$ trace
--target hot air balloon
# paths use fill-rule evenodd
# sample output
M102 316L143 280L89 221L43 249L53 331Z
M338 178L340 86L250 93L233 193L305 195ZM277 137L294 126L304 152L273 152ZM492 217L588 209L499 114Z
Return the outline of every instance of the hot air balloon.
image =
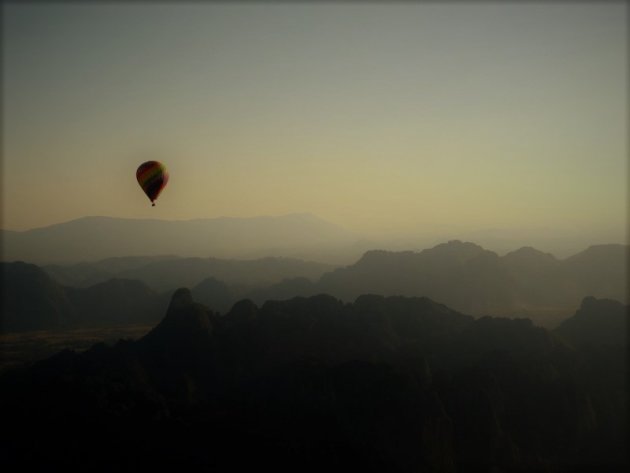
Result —
M138 183L152 203L152 206L155 206L155 201L167 183L169 178L169 175L165 167L162 163L155 161L148 161L141 164L136 171L136 175Z

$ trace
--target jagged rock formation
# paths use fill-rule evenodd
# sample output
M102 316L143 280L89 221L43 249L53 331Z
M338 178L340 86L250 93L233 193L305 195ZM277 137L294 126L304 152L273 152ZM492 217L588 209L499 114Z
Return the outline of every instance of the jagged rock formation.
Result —
M241 469L272 465L279 471L320 471L324 469L406 472L546 471L569 472L581 468L607 470L623 467L627 428L623 416L626 411L625 368L604 345L594 358L528 321L486 317L476 320L428 299L363 295L350 305L328 295L267 302L260 308L247 299L238 303L223 317L194 302L187 288L174 292L166 317L154 330L137 342L121 341L115 346L96 345L84 354L65 352L32 367L7 373L0 380L0 407L4 425L1 442L4 464L38 469L53 462L56 466L98 470L164 468ZM54 432L61 423L69 433L61 437ZM27 455L36 444L39 456Z

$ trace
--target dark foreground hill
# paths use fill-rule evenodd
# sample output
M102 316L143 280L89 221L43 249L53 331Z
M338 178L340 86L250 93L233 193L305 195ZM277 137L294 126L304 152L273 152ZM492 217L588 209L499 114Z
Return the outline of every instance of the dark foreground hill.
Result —
M266 303L260 307L245 299L221 317L195 302L187 288L175 292L165 318L148 335L137 341L121 341L114 346L96 345L85 353L63 352L31 367L13 371L0 378L1 453L4 467L23 470L96 471L205 470L344 471L433 472L519 471L532 472L623 471L627 431L625 369L623 356L594 357L569 345L528 321L485 317L475 320L425 298L362 296L350 305L325 295ZM613 354L625 347L604 345L599 349ZM588 309L596 312L598 301L587 301Z
M575 346L599 346L603 345L614 346L626 346L628 338L628 307L615 300L597 299L593 297L586 297L582 302L581 306L574 316L564 321L553 331Z

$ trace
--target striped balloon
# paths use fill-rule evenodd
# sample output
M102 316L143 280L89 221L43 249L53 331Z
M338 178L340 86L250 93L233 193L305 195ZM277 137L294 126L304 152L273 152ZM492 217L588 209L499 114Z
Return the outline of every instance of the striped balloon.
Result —
M154 206L156 206L154 202L168 182L169 175L165 167L162 163L155 161L147 161L139 166L136 172L137 181Z

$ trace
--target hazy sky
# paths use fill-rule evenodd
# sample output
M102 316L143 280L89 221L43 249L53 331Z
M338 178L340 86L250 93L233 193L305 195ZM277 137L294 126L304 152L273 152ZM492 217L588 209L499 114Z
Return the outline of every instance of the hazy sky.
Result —
M3 228L26 229L89 215L175 219L224 216L246 216L309 212L357 231L403 233L439 225L460 225L471 229L506 228L588 232L595 228L617 242L624 239L627 205L627 6L623 3L447 3L273 3L104 3L92 5L13 4L3 6ZM136 183L135 168L147 158L164 161L172 178L153 209Z

